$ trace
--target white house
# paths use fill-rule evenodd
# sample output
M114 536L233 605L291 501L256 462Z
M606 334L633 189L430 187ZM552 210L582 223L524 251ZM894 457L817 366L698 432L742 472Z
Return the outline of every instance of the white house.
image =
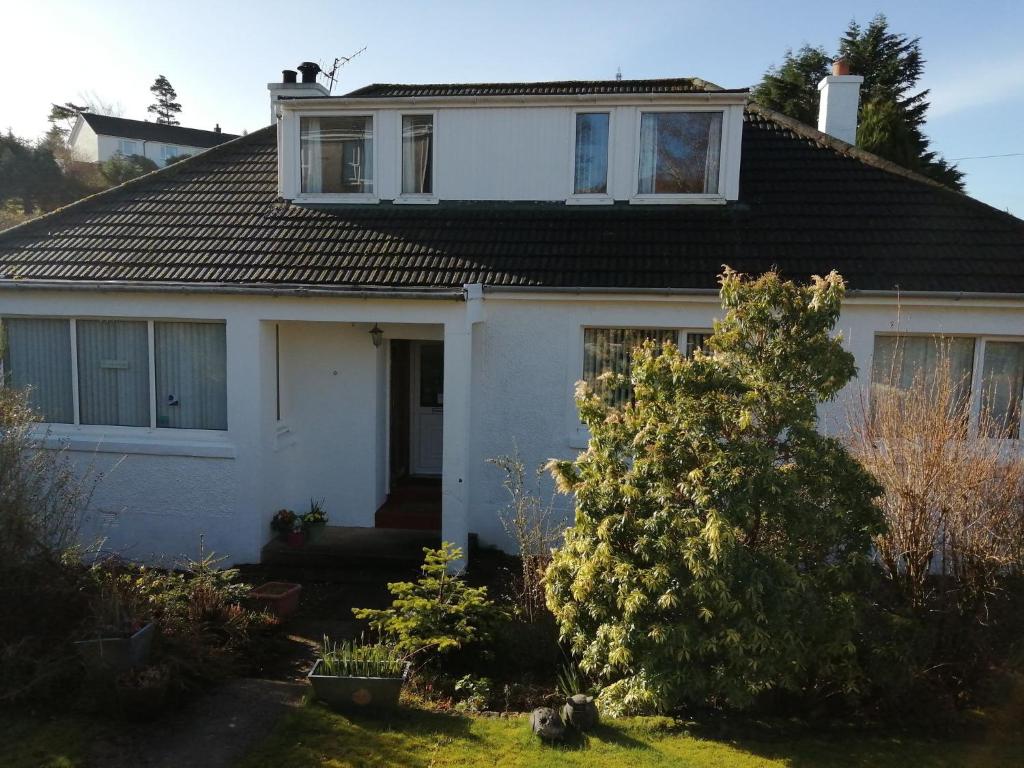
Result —
M373 85L337 98L286 71L286 82L270 84L274 125L0 234L0 311L6 335L5 375L12 386L31 385L52 443L65 442L78 460L104 472L90 509L88 529L140 559L194 551L201 532L210 547L240 562L257 560L277 508L305 509L310 497L324 497L332 525L394 525L382 513L410 487L440 490L440 532L463 546L472 532L483 542L508 546L497 515L506 502L499 472L485 460L517 449L527 465L572 455L586 443L572 399L575 381L624 364L632 342L651 336L699 346L719 311L715 280L723 263L752 274L776 267L796 279L837 268L850 286L840 325L865 384L897 333L908 334L907 353L928 364L932 334L957 336L958 364L972 376L973 391L1019 422L1024 373L1024 222L747 101L748 94L695 79L489 84ZM823 81L823 130L852 137L858 79L840 73ZM824 430L832 426L840 405L821 411Z
M211 131L83 112L79 114L68 138L68 142L74 158L86 162L104 162L117 153L123 156L140 155L154 161L159 167L163 167L171 157L196 154L235 138L235 135L222 133L219 125Z

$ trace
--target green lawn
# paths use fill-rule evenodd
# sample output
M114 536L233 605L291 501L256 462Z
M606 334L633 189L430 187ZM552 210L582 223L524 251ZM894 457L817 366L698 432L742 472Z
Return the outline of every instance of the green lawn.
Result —
M0 741L0 765L4 768L79 768L85 765L84 757L86 741L85 728L80 721L72 719L31 719L0 711L3 720L2 737Z
M716 768L861 766L879 768L894 766L975 768L1024 765L1024 740L1006 744L1005 740L945 741L874 735L858 732L822 736L809 729L785 737L767 730L755 737L742 738L702 735L698 730L679 727L666 718L639 718L608 722L580 743L562 747L543 746L531 735L525 716L502 718L462 717L408 708L388 721L362 716L345 717L313 703L289 716L242 764L243 768L275 768L367 766L403 766L439 768L447 766L494 766L583 767L626 766L633 768L688 766Z

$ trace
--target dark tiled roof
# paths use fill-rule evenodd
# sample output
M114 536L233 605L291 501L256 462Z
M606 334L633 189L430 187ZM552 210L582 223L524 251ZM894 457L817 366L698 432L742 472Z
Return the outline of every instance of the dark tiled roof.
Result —
M444 203L433 206L384 205L308 209L277 200L275 134L268 128L0 234L0 278L369 287L452 288L475 282L504 286L663 288L714 288L722 264L755 274L775 266L794 278L838 269L855 289L1024 293L1024 222L967 197L935 185L780 116L751 107L744 123L740 201L720 206L569 206L553 203Z
M128 138L143 141L152 141L193 147L206 148L214 147L237 137L236 135L179 126L174 126L91 113L81 113L83 120L99 135Z
M389 98L396 97L447 97L456 96L475 97L498 96L544 96L577 95L703 93L707 92L730 93L746 93L749 89L724 89L710 82L697 78L668 78L664 79L588 81L567 81L488 83L418 84L392 84L378 83L369 85L346 94L345 97Z

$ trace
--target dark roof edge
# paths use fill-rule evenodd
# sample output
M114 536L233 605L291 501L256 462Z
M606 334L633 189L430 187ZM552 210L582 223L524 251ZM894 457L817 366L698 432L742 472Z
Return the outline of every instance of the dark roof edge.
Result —
M231 134L200 128L195 128L190 126L170 125L112 115L108 115L85 111L79 113L83 119L99 135L111 136L112 134L99 133L92 124L89 119L91 117L97 117L103 120L116 121L135 124L150 127L158 127L163 130L172 130L179 129L183 131L192 131L198 133L207 134L211 137L228 137L229 139L238 138L239 135Z
M55 290L107 292L177 293L181 294L198 293L284 296L396 299L465 300L464 288L411 288L377 287L354 288L343 286L334 287L293 284L254 284L109 281L22 279L0 279L0 290Z
M213 154L232 147L267 131L276 130L275 126L271 125L238 137L188 156L174 164L160 168L129 180L121 184L79 199L29 220L0 231L0 241L12 233L18 233L32 229L38 224L48 222L50 219L82 207L87 204L146 183L159 176L171 177L197 162L208 160Z

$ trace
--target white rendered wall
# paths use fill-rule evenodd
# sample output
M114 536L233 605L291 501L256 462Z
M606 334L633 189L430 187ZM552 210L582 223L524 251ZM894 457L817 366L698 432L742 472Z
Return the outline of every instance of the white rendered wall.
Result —
M73 130L73 135L70 143L73 157L77 160L84 162L97 162L100 158L98 152L98 138L93 129L80 117Z

